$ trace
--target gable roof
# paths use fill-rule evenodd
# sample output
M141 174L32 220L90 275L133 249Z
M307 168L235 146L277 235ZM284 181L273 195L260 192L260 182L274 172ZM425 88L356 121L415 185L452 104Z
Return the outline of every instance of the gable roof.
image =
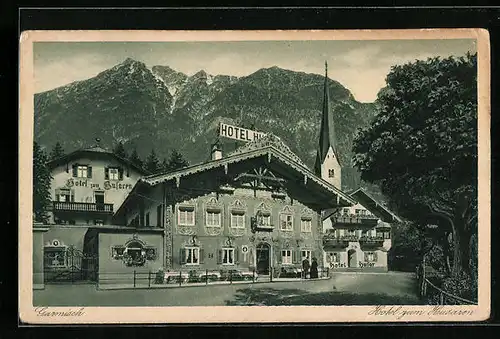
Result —
M69 161L82 156L90 154L101 154L113 157L114 159L127 165L134 169L142 175L146 175L150 173L149 172L131 162L130 160L120 157L114 153L107 150L97 145L82 149L76 150L68 154L48 162L49 169L53 169L58 166L65 164Z
M229 156L237 154L241 154L253 150L258 149L269 146L275 149L279 150L300 165L307 168L304 162L294 153L291 150L279 137L271 133L269 133L253 142L250 142L238 148L234 151L229 153Z
M370 195L362 189L360 188L349 194L362 205L369 210L383 221L388 223L393 222L401 222L401 220L398 216L376 200Z
M308 189L318 189L328 194L337 197L337 201L343 206L349 206L356 203L354 199L331 184L317 176L287 147L283 144L279 138L271 136L268 138L262 138L245 145L223 158L193 165L171 172L155 174L143 177L137 182L129 196L133 196L141 185L154 186L164 182L173 181L181 181L181 178L190 176L207 171L222 168L229 165L253 160L262 157L267 157L270 161L273 159L304 178L304 187L308 186ZM118 215L127 202L125 201L116 212L115 215ZM321 202L327 209L328 201Z

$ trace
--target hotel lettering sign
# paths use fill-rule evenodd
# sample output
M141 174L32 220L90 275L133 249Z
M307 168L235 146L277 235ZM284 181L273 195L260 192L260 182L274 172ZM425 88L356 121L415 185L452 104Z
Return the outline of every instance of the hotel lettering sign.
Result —
M263 137L267 134L255 131L248 129L235 126L223 123L220 123L219 128L219 134L220 136L236 140L245 141L247 142L254 141Z
M73 187L86 187L96 189L101 189L108 190L112 189L123 190L132 190L132 184L126 184L117 182L109 181L105 181L101 187L101 183L93 183L86 179L78 179L76 180L71 178L66 181L66 187L70 188Z

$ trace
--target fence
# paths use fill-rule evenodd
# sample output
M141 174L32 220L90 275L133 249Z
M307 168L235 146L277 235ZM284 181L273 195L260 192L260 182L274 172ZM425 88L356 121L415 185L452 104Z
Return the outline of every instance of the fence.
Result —
M417 279L419 288L419 293L420 297L429 301L436 297L439 305L477 305L477 302L472 301L449 293L443 290L430 281L429 276L427 273L425 257L420 266L417 267L416 274Z
M255 269L250 271L224 270L180 270L172 272L163 272L165 271L152 272L138 271L114 273L99 273L98 282L98 287L104 287L109 286L116 287L139 288L176 287L185 286L198 286L228 284L273 282L288 281L298 281L322 279L329 278L329 268L318 268L318 274L317 278L311 278L309 273L305 276L300 270L291 271L273 270L271 267L271 274L267 275L259 275Z

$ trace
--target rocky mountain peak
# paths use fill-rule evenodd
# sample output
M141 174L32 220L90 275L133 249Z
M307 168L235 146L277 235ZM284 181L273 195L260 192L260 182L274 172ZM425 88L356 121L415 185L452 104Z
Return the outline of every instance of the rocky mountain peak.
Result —
M259 70L245 77L218 75L213 76L202 70L190 76L166 66L156 65L150 69L142 62L129 58L92 78L71 85L63 86L60 90L35 94L35 139L50 149L58 140L68 152L80 147L83 141L93 137L97 133L102 137L103 145L111 149L117 141L122 141L128 150L135 148L143 159L154 148L159 157L167 157L172 149L177 149L192 163L206 160L218 120L228 119L236 124L255 124L256 129L277 135L307 164L313 166L318 139L324 79L322 75L291 71L275 66ZM339 129L339 156L349 160L351 156L352 140L357 128L366 126L376 112L371 105L358 103L341 84L331 80L330 95L332 103L332 111Z

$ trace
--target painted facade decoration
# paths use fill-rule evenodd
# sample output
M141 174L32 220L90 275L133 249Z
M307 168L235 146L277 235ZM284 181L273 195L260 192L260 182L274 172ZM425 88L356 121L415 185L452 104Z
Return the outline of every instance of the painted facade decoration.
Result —
M311 260L315 258L323 266L321 210L330 205L327 201L338 202L340 206L349 206L354 202L344 193L317 177L301 163L292 160L292 156L284 153L291 151L274 135L266 136L224 157L170 173L145 177L133 189L134 197L126 200L115 216L116 223L127 224L147 213L165 220L165 270L215 271L223 274L228 271L253 272L260 275L279 274L284 269L301 269L303 259ZM162 209L157 207L162 198L168 208ZM161 210L163 215L157 214Z

